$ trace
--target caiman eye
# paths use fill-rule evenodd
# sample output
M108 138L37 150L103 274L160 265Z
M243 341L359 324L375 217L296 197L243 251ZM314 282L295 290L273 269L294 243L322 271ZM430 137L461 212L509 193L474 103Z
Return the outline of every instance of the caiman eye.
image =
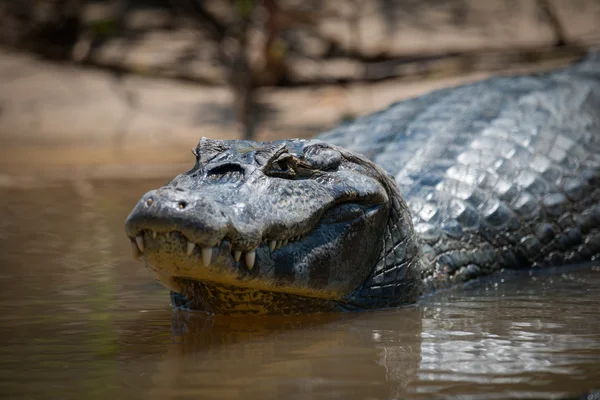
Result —
M265 172L269 175L277 176L282 177L292 177L296 175L295 164L293 156L289 155L285 156L270 162Z
M288 164L286 160L279 160L274 164L277 168L279 170L285 172L289 170L290 169Z

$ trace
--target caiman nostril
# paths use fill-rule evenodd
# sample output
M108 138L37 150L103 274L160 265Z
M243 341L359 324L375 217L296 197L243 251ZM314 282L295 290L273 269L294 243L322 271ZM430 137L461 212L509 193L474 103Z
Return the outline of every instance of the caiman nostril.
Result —
M184 209L187 205L188 203L184 201L179 201L178 204L179 209Z
M147 206L151 206L153 202L153 200L154 199L151 198L147 199L146 204Z

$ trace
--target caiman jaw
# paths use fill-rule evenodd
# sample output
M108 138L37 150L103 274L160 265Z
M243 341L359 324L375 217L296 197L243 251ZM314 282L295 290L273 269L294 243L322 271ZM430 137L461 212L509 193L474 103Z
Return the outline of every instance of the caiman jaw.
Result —
M135 238L130 238L133 259L140 262L145 249L145 241L144 236L151 236L152 240L156 240L159 235L164 235L168 238L173 235L183 235L186 241L185 251L187 256L190 257L196 253L200 253L203 267L209 267L214 253L219 250L224 246L229 250L236 263L244 256L245 265L247 269L251 271L254 266L256 258L256 248L246 252L239 250L233 249L231 242L225 239L220 240L215 246L209 247L204 247L186 238L183 233L176 231L162 233L149 229L141 231ZM265 239L261 242L272 252L301 239L304 235L299 235L285 240L275 240Z
M308 232L283 239L262 238L259 240L239 237L202 238L201 243L189 239L194 234L176 230L160 230L160 224L155 221L137 222L135 209L127 223L133 258L144 263L154 274L158 281L171 290L180 293L184 291L179 282L183 279L204 283L206 282L250 288L258 290L272 291L332 300L339 300L344 292L323 288L306 288L291 281L283 285L273 277L276 260L284 254L297 254L299 250L320 244L311 237L326 228L320 219ZM329 213L325 211L324 218L328 221ZM379 212L379 207L375 206L372 212ZM153 229L152 224L159 225L159 229ZM365 219L365 215L361 215L357 220Z
M343 294L325 290L312 289L292 285L283 287L273 280L261 278L266 268L260 268L257 253L264 262L302 242L304 236L297 236L283 240L262 240L259 246L249 251L234 250L231 241L224 239L211 247L203 247L191 241L180 231L160 232L150 229L142 229L134 238L130 237L133 255L136 260L141 261L152 271L159 282L174 292L183 294L197 301L187 303L190 309L201 309L209 312L234 315L238 314L301 313L333 310L336 302ZM200 291L203 298L199 302L196 295Z

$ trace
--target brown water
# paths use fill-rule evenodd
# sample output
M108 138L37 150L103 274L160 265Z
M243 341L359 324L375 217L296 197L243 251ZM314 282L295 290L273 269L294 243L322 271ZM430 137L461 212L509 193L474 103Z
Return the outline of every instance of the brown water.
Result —
M123 232L123 221L140 194L162 182L86 181L31 189L0 189L0 397L22 399L230 399L307 399L312 398L377 399L446 397L483 398L529 397L548 398L579 394L600 386L600 266L591 266L568 269L552 273L508 275L425 298L418 306L377 312L307 316L300 318L272 318L224 319L170 311L167 294L130 255L130 246Z

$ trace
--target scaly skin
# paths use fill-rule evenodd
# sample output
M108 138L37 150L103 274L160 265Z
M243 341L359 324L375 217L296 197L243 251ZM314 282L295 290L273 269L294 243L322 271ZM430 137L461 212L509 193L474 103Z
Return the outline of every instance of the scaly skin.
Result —
M600 251L600 54L592 54L583 62L557 72L533 76L495 78L462 87L443 90L397 104L311 140L264 142L201 140L196 149L196 166L164 187L145 194L126 221L126 230L136 254L174 294L173 304L215 313L239 314L288 313L383 308L414 302L422 293L492 273L503 268L520 268L581 262L595 258Z

